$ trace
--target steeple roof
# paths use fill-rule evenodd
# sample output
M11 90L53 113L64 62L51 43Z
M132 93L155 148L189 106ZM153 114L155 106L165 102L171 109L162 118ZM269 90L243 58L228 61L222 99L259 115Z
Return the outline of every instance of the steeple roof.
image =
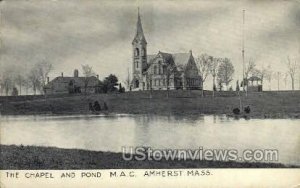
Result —
M138 10L138 14L137 27L136 34L134 38L132 43L141 41L142 42L143 42L147 44L147 42L144 35L141 21L139 10L139 7Z

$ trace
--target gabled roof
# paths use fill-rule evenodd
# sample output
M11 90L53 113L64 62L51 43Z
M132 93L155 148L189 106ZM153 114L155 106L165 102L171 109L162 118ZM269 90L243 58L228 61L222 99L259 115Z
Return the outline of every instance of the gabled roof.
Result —
M98 80L95 76L90 76L92 77L57 77L52 80L45 86L46 88L53 84L54 83L63 83L68 84L71 82L69 81L74 81L74 83L75 85L83 87L85 84L86 78L87 80L87 86L90 87L96 86L99 82L99 78Z
M167 53L159 51L158 54L147 55L147 68L149 67L156 58L157 57L160 55L163 58L165 62L170 63L174 63L178 71L184 71L191 57L191 53L173 53L175 54Z
M147 55L147 63L149 64L157 55L158 54L150 54L152 55Z
M184 70L186 66L187 65L189 60L191 56L191 54L189 53L175 53L173 54L172 55L173 59L176 66L177 67L180 69Z
M144 35L141 21L139 10L138 9L138 14L137 27L136 34L132 42L132 43L136 42L140 42L139 41L147 44L147 42Z
M261 78L260 78L256 76L252 76L246 80L251 81L261 81Z

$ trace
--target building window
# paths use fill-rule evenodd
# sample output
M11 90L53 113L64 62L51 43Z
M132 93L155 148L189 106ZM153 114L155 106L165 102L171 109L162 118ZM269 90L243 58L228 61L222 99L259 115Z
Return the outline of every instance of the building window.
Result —
M166 74L166 66L164 64L163 69L163 74Z
M139 86L139 80L136 80L135 83L135 87L138 88Z
M142 50L142 56L146 56L146 49L144 47Z
M136 68L139 68L139 63L140 62L136 61Z
M157 66L155 64L154 69L154 74L157 74Z
M139 49L137 47L135 50L135 56L139 56Z
M161 63L163 62L159 61L158 64L158 74L161 74Z

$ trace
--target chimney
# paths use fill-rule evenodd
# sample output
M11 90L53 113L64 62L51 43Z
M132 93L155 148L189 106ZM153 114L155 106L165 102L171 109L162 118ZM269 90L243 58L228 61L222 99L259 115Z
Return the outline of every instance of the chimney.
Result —
M190 55L192 55L192 50L189 51Z
M98 74L96 75L97 79L99 79L99 75Z
M47 83L49 83L49 77L47 77Z
M63 77L63 71L61 74L61 77Z
M75 69L74 72L74 77L78 77L79 75L78 69Z

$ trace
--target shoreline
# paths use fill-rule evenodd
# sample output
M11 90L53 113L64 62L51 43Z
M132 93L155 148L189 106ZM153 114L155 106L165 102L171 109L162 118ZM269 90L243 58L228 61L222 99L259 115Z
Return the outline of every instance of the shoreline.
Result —
M273 119L283 119L281 120L288 119L296 119L294 120L300 119L300 114L288 114L290 115L284 114L265 114L260 116L258 115L254 116L252 115L246 116L242 116L231 114L219 114L205 113L193 114L189 113L173 114L167 113L163 114L149 113L144 114L140 113L116 113L113 112L109 113L101 113L97 114L89 113L65 113L61 114L45 113L38 113L30 114L32 113L24 114L7 114L1 115L0 113L0 118L3 117L3 118L8 117L30 117L28 116L37 117L75 117L73 118L82 117L92 117L90 118L97 117L123 117L144 116L155 116L168 117L173 116L182 117L193 116L191 117L212 116L230 118L236 120L243 119L247 120L254 119L252 120Z
M117 93L107 94L77 95L65 95L53 96L46 98L43 96L32 96L0 97L0 115L76 115L99 114L124 114L163 115L226 115L235 118L242 118L275 119L300 118L300 91L290 92L271 92L249 93L247 97L242 94L240 98L235 92L226 92L220 93L214 98L206 93L206 97L201 97L201 91L169 91L168 97L166 97L166 91L153 91L150 99L149 92L143 91L138 92ZM247 106L251 107L251 112L246 114L242 111L240 115L233 115L233 108L240 108L241 101L243 108ZM102 108L102 110L96 113L89 110L89 103L93 103L97 100ZM109 108L104 110L104 104Z
M122 153L95 151L76 149L65 149L54 147L28 146L1 145L1 153L0 164L1 170L30 170L53 169L59 170L66 169L173 169L196 168L299 168L299 166L293 165L287 165L280 163L269 163L247 162L224 161L186 160L180 160L166 161L168 160L152 161L147 160L139 161L134 160L130 161L126 161L122 159Z

